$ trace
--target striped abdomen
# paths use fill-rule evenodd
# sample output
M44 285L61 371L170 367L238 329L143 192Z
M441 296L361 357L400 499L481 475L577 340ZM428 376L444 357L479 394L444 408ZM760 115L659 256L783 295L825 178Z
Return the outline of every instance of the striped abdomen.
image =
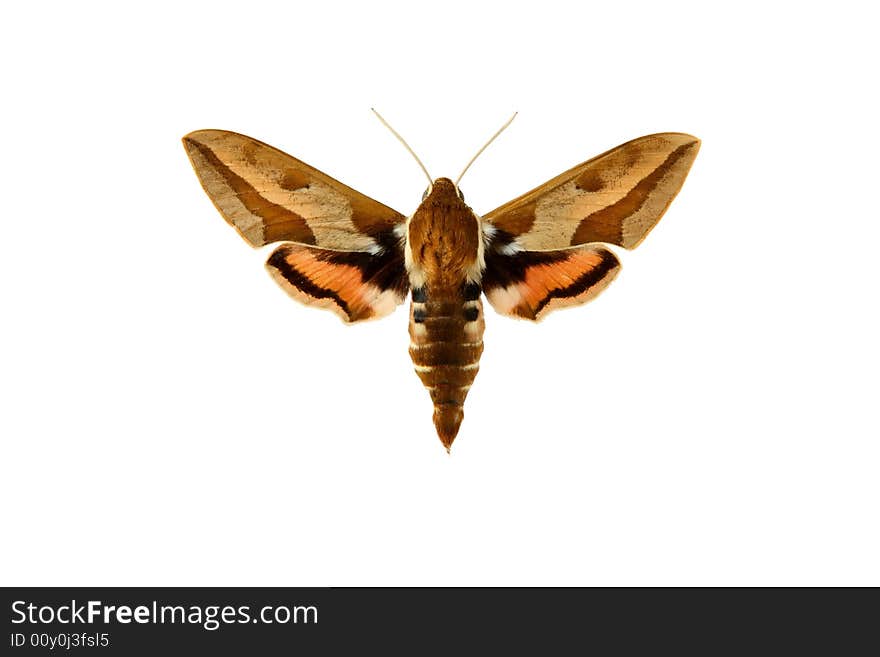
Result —
M484 329L483 311L480 299L480 287L475 284L468 284L459 289L446 292L428 290L426 287L414 289L410 315L410 353L416 372L429 392L434 404L434 423L441 440L448 450L456 436L463 417L463 403L477 373L483 346L482 337Z

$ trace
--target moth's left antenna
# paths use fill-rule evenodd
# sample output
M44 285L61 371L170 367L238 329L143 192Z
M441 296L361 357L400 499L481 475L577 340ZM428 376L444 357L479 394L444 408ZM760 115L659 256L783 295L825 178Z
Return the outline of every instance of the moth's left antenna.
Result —
M391 131L394 136L398 139L417 162L428 179L430 185L433 185L433 180L424 165L412 149L407 143L374 108L370 108L372 112L376 115L383 125Z

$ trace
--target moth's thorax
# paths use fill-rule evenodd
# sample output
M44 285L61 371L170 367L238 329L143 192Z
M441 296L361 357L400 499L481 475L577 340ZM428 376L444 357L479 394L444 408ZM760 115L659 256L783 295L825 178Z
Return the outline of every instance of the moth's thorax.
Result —
M466 282L478 282L482 266L482 237L479 219L464 202L452 181L441 177L434 182L429 193L409 220L407 227L406 263L413 285L446 288L456 288Z

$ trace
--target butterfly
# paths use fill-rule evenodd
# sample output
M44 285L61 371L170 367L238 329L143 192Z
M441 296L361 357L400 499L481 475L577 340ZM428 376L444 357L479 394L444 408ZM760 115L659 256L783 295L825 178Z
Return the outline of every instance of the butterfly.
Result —
M634 249L654 227L680 189L699 150L700 140L683 133L660 133L634 139L574 167L538 187L479 217L466 203L457 183L448 178L431 179L420 204L409 217L379 203L291 156L251 137L223 130L200 130L186 135L182 141L201 184L220 213L253 248L278 243L265 264L270 274L291 297L305 304L330 310L352 324L388 315L410 295L409 327L411 359L434 404L433 422L441 442L449 451L462 423L464 401L476 376L483 347L483 295L501 315L537 321L556 309L583 304L605 289L620 270L619 260L605 244Z

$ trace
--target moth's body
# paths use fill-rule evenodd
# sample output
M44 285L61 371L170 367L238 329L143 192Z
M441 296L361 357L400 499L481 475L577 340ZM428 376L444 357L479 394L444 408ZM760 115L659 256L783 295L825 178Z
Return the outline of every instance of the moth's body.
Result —
M484 324L480 282L484 265L482 230L479 219L465 203L451 180L442 177L434 182L429 193L407 223L405 261L412 292L409 327L411 356L417 374L430 394L434 407L434 424L441 440L448 449L457 434L463 415L464 400L476 376L483 347Z
M479 217L465 204L456 184L446 178L436 179L416 211L408 218L294 158L255 139L227 131L203 130L184 136L185 147L204 188L224 218L254 247L281 241L267 260L267 268L279 285L297 301L336 312L344 321L352 323L388 315L411 294L410 353L417 373L434 403L434 427L448 450L462 423L464 401L476 375L483 346L484 321L481 293L499 314L536 321L556 309L583 304L598 295L616 276L621 264L605 243L634 249L657 223L680 188L700 147L697 138L681 133L661 133L635 139L572 168L531 191Z

